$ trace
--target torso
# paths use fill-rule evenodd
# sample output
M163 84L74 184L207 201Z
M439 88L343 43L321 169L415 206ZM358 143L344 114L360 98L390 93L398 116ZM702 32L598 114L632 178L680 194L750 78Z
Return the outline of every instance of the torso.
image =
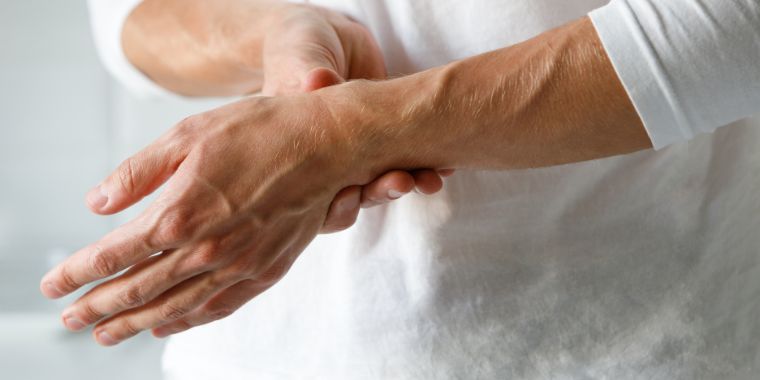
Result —
M598 378L623 379L744 379L758 364L760 333L760 232L760 154L755 147L760 138L760 122L751 119L667 149L545 169L499 172L458 172L446 182L445 191L434 196L410 195L388 206L364 211L355 227L344 233L320 237L309 247L283 281L230 318L174 338L166 351L165 366L180 379L204 378L203 371L224 368L225 379L575 379ZM607 2L594 0L416 1L326 0L313 2L344 11L366 24L377 36L392 74L406 74L522 41L578 17Z

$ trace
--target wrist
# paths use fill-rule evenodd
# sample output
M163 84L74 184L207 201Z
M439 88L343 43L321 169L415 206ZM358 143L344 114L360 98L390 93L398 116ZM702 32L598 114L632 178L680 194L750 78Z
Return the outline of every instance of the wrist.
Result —
M448 145L452 144L452 134L440 134L436 127L445 117L441 110L441 89L445 84L446 68L444 67L392 80L380 81L358 80L323 89L314 93L321 98L335 121L331 127L349 150L357 169L359 183L362 184L391 169L411 170L425 168L451 168L455 164L445 153Z
M322 92L330 111L338 121L336 128L344 133L354 160L368 177L391 169L449 168L516 169L549 166L600 158L647 148L649 142L640 120L617 77L589 21L584 18L516 45L401 78L379 82L357 81L327 89Z

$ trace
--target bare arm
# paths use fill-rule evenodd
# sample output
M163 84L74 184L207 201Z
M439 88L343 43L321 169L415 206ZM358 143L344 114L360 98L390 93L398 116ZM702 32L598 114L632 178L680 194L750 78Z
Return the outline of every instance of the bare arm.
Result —
M202 0L145 0L134 10L125 23L122 35L123 49L129 60L144 73L160 85L174 92L186 95L236 95L254 92L260 88L263 80L261 58L265 32L273 17L283 5L279 0L255 0L251 1L225 0L206 1Z
M618 78L589 19L583 18L518 45L467 59L407 77L383 82L349 83L345 88L355 96L338 95L338 89L324 89L325 95L331 96L329 104L338 104L333 111L340 118L366 127L352 128L376 143L364 149L365 161L374 163L371 172L388 165L395 167L430 167L496 169L513 169L557 165L628 153L652 147L642 123ZM388 155L388 146L394 146L400 154ZM420 141L426 142L424 149L420 149Z
M176 93L191 96L229 96L250 94L260 90L265 95L279 95L304 91L315 86L308 78L313 69L324 68L333 71L337 80L360 79L381 79L386 75L383 57L372 36L366 28L342 14L322 7L284 2L279 0L145 0L128 16L122 34L122 45L126 56L134 65L159 85Z
M650 146L647 135L610 64L588 19L582 19L518 45L406 77L381 82L355 81L296 96L252 97L187 119L124 164L92 192L100 202L89 202L92 210L106 215L125 209L168 179L165 190L143 214L77 253L47 274L40 285L45 295L59 298L90 282L111 276L131 266L127 272L102 283L66 309L62 317L69 328L76 330L97 322L93 333L101 344L113 345L151 328L156 336L165 336L224 317L278 282L323 225L333 198L343 188L366 183L388 169L428 167L448 168L511 169L561 164L632 152Z
M354 78L385 78L385 70L383 58L371 35L364 27L343 15L321 7L288 3L277 0L226 0L212 1L190 0L146 0L134 10L126 22L122 35L124 51L134 65L160 85L176 93L191 96L243 95L261 90L264 95L278 95L311 91ZM416 188L425 193L434 193L442 187L442 181L434 171L424 170L410 173L394 170L386 173L368 186L347 188L337 196L322 232L330 232L347 228L356 219L360 205L366 207L390 201Z

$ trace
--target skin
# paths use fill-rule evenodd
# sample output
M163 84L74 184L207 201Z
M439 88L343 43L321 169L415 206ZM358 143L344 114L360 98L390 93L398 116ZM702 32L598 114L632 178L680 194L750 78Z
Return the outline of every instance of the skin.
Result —
M135 9L126 22L122 36L124 51L130 61L158 84L176 93L188 96L235 96L258 92L270 96L307 92L353 79L381 79L387 77L383 57L373 37L362 25L341 14L316 6L284 3L276 0L224 0L211 2L202 0L145 0ZM328 233L344 230L354 223L361 207L370 207L387 203L415 190L425 194L437 193L444 186L441 177L450 175L452 171L419 170L415 171L391 170L365 186L350 186L337 194L321 232Z
M100 344L114 345L146 329L164 337L226 316L280 280L300 253L321 229L335 194L345 188L367 184L391 168L522 169L564 164L624 154L652 147L643 125L619 81L588 18L583 18L519 44L412 75L385 81L352 81L302 94L278 97L249 98L187 119L131 159L130 170L118 171L106 181L107 203L90 205L97 212L115 212L129 206L134 198L123 196L138 187L145 195L167 180L166 191L138 218L78 252L43 278L40 288L50 298L64 296L82 285L131 269L99 285L63 312L64 320L77 319L82 325L97 323L93 333Z

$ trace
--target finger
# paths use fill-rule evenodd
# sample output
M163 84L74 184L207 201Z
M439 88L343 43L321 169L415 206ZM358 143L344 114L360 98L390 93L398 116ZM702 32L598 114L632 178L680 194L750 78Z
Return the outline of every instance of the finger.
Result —
M316 67L307 73L301 83L301 88L303 92L311 92L323 88L343 83L344 79L340 77L340 75L332 69L325 67Z
M455 169L441 169L437 170L438 175L442 177L448 177L454 174L455 173Z
M436 193L441 190L443 186L443 182L439 174L434 170L419 170L412 172L416 188L420 193L425 194L432 194Z
M152 334L158 338L162 338L174 334L224 318L232 314L249 301L264 292L268 287L260 283L253 280L244 280L219 293L202 306L176 321L157 327L152 330Z
M409 172L400 170L396 170L386 173L372 182L364 186L362 193L361 203L361 207L366 208L389 202L399 198L413 190L415 185L415 179Z
M137 202L154 191L172 175L184 157L183 153L181 148L172 148L177 145L163 143L157 144L152 144L136 154L122 162L117 169L100 184L88 192L86 199L87 205L93 212L106 215L118 212Z
M349 71L347 79L351 80L356 79L385 79L387 76L387 70L384 57L375 39L369 30L360 24L352 21L350 27L362 38L352 46L348 47L347 55L349 60Z
M175 250L170 250L151 257L136 264L123 274L99 285L77 300L62 313L62 318L67 328L76 331L111 315L145 305L176 285L199 274L220 268L230 263L251 246L256 244L257 240L251 238L251 228L238 228L222 237L211 237Z
M297 252L301 252L299 248L292 252L288 253L277 259L268 269L252 279L246 279L216 294L202 306L192 311L182 318L162 325L153 329L153 335L157 337L163 337L218 320L230 315L249 301L262 293L278 282L289 270L298 256Z
M304 235L301 231L293 229L291 223L285 223L283 228L263 235L263 240L257 241L249 246L242 246L237 250L222 249L221 253L233 257L224 268L204 273L187 280L170 289L142 307L130 309L99 323L93 331L96 340L103 345L114 345L143 331L173 322L182 318L209 300L217 293L247 278L252 278L262 286L269 288L281 279L314 235L316 231ZM255 250L251 251L251 246L256 246Z
M153 265L162 260L166 261L165 254L160 254L149 258L137 264L116 279L97 286L81 297L72 305L66 308L60 316L65 327L72 331L79 331L109 315L108 307L103 306L104 302L98 299L103 298L102 294L113 288L112 284L119 280L124 280L133 281L138 278L142 269L148 266ZM120 295L116 295L119 300L125 303L138 303L132 300L140 296L125 293L124 296Z
M155 253L171 248L170 246L155 246L150 237L151 228L148 228L144 217L140 217L109 233L97 242L80 250L46 274L41 281L40 288L42 294L49 298L60 298L76 290L85 284L111 276L141 261Z
M80 298L73 304L66 308L62 314L62 319L65 326L72 331L78 331L109 316L117 314L123 311L145 305L176 285L188 279L212 269L212 266L206 266L188 265L187 255L180 250L167 252L149 258L135 265L119 277L99 285Z
M345 82L345 81L328 62L317 61L305 63L295 71L284 72L280 69L270 71L269 73L265 74L265 83L262 92L265 95L272 96L314 91L322 88L331 86ZM287 75L287 79L281 77Z
M182 318L187 314L210 299L213 295L235 283L230 279L226 279L217 272L209 272L192 278L169 290L147 305L121 313L98 324L93 331L93 335L98 343L105 346L111 346L119 343L144 331Z
M327 40L321 44L305 43L282 47L271 47L267 44L267 50L264 54L264 81L262 89L263 94L269 96L285 95L312 91L319 88L343 82L342 72L347 74L342 53L337 58L328 46L339 46L340 43L336 36L328 35L320 37ZM297 39L303 39L300 35Z
M362 186L350 186L340 191L333 200L329 209L327 216L320 233L325 234L341 231L351 227L355 222L359 214L362 189Z

